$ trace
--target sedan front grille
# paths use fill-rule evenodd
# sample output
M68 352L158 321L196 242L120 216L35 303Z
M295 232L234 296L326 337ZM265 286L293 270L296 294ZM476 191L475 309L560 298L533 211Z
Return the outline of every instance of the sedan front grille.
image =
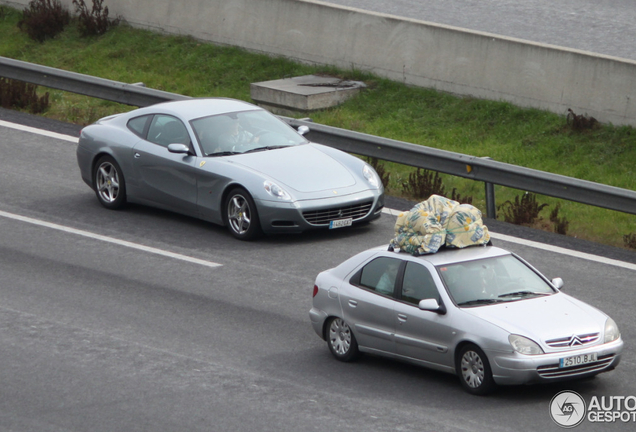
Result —
M546 344L552 348L568 348L582 346L590 344L596 342L599 338L599 333L589 333L591 334L573 335L551 340L546 341Z
M615 357L613 354L599 357L598 361L596 362L564 368L559 368L559 364L547 365L538 367L537 371L540 376L544 378L553 378L570 377L585 374L592 372L599 372L607 368L611 364Z
M316 210L303 212L303 216L309 224L318 226L327 225L333 220L346 219L351 218L355 221L363 218L368 214L374 202L370 201L347 206Z

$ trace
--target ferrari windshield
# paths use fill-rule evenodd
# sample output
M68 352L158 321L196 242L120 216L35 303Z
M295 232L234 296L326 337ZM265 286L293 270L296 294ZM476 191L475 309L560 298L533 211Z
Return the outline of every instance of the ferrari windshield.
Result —
M519 300L552 294L556 291L540 276L523 262L512 255L503 256L439 266L438 271L447 288L450 295L458 306L472 306Z
M285 123L265 110L252 110L250 111L234 112L195 119L190 122L195 133L204 155L209 156L220 156L238 154L248 152L272 150L276 148L292 146L308 142L305 138Z

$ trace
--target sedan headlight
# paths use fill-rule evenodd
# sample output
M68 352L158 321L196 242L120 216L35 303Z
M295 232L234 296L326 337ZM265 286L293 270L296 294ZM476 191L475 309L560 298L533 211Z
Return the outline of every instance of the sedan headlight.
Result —
M272 196L281 200L291 200L291 197L286 191L276 184L270 181L265 181L264 186L265 190Z
M544 354L544 352L540 346L532 340L522 336L518 335L511 334L509 337L509 341L511 345L515 351L521 354L529 355L533 355Z
M381 183L379 178L377 174L374 169L370 166L365 164L363 168L363 175L368 182L373 186L377 188L380 188Z
M614 320L608 317L605 324L604 337L604 343L612 342L612 341L616 340L620 337L620 333L618 328Z

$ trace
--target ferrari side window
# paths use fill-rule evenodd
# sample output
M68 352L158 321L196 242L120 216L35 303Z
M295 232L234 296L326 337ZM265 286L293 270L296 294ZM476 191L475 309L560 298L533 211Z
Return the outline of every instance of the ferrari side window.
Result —
M127 126L131 131L143 139L145 137L145 133L146 127L151 116L149 115L145 115L128 120Z
M402 286L402 291L401 295L403 300L410 303L417 304L424 299L434 299L440 301L439 293L435 283L428 269L422 265L412 262L408 262L405 271Z
M189 145L190 143L190 139L187 130L182 122L173 116L163 115L155 115L151 122L148 132L147 140L165 147L175 143Z
M392 296L393 295L396 280L401 261L397 259L382 257L369 262L362 270L360 277L360 285L373 290L381 294Z

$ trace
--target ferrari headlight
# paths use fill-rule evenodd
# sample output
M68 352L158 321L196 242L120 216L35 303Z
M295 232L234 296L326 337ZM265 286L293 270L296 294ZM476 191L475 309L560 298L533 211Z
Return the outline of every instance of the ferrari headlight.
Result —
M377 188L379 188L381 183L379 178L377 174L374 169L370 166L365 164L363 170L363 175L368 182L373 186Z
M511 334L508 339L511 345L515 351L521 354L530 355L538 355L544 353L540 346L532 340L525 337L519 335Z
M614 320L608 317L605 324L604 337L604 343L612 342L612 341L616 340L620 337L620 333L618 328Z
M274 197L283 200L291 200L290 195L286 191L276 184L270 181L264 181L264 187L267 192Z

